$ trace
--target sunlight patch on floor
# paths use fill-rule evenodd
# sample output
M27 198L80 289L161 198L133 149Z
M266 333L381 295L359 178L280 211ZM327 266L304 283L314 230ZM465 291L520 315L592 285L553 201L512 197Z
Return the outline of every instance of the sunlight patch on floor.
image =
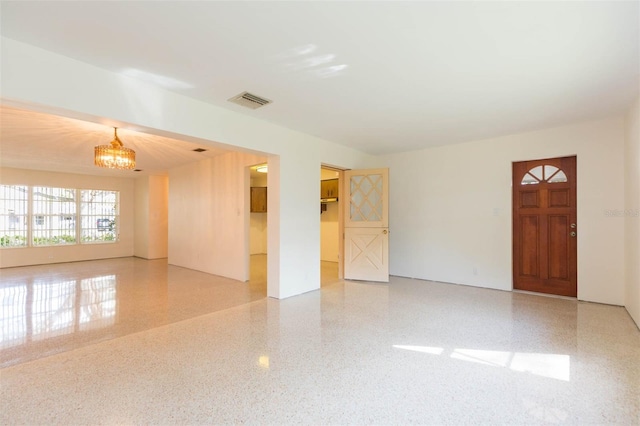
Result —
M491 366L507 368L513 371L531 374L564 381L570 381L570 356L561 354L529 353L455 348L450 354L450 358L465 361ZM436 355L441 355L446 349L439 347L405 345L392 345L395 348Z

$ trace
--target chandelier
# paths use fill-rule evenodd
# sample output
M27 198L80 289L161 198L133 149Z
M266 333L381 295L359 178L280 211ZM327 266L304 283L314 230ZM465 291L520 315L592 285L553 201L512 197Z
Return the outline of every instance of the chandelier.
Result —
M95 147L94 152L94 163L96 166L114 169L119 169L130 170L135 168L135 152L131 149L124 147L117 134L117 128L114 128L114 140L108 145L100 145Z

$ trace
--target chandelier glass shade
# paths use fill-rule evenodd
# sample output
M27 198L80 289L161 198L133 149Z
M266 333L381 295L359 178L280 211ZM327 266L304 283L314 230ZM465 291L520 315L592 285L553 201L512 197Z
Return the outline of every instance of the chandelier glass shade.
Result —
M135 168L135 152L131 149L124 147L117 134L117 128L114 128L114 140L108 145L100 145L95 147L94 152L94 163L96 166L114 169L130 170Z

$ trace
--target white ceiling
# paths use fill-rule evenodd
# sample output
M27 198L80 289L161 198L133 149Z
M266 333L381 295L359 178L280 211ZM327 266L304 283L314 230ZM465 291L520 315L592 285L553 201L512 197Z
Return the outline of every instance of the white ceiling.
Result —
M5 36L120 73L152 81L161 86L207 102L372 153L388 153L504 135L621 114L638 94L640 62L639 2L585 2L563 1L529 2L266 2L41 2L2 2L1 32ZM275 101L270 105L254 111L229 103L227 99L245 90ZM124 133L122 138L126 146L139 144ZM35 139L33 132L26 131L25 139ZM99 140L111 140L108 130ZM18 141L20 131L11 135Z
M9 167L106 176L129 177L144 175L164 175L171 168L229 152L223 149L208 145L202 145L120 128L117 133L124 146L136 150L136 166L141 172L114 170L96 167L93 163L94 146L99 145L109 145L114 137L113 128L106 125L36 112L20 110L3 106L0 110L1 123L0 132L0 166ZM203 148L208 150L200 153L192 151L196 148Z

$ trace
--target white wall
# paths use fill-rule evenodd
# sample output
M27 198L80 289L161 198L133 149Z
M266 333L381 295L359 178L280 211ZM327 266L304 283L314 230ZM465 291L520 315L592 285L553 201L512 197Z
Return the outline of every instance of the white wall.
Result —
M144 258L148 258L149 246L148 240L149 234L149 181L147 177L140 177L135 180L135 205L134 212L135 216L134 227L134 256Z
M625 304L626 308L639 327L640 325L640 96L628 113L626 122L625 167L626 174L625 213L626 269L626 297Z
M132 256L134 252L134 179L128 178L115 178L28 170L8 168L1 168L0 173L0 183L8 185L19 185L111 190L120 192L120 207L119 238L117 242L106 244L80 244L65 246L43 247L9 248L0 250L0 268L8 267L55 263Z
M149 216L148 259L164 258L168 257L168 176L149 176Z
M222 144L269 154L268 293L271 297L283 298L320 288L319 262L320 254L319 210L317 206L319 197L319 171L321 164L329 164L345 168L357 168L365 165L372 157L355 150L305 134L272 124L260 118L260 110L241 114L186 97L133 78L111 72L39 48L2 37L1 73L2 101L10 106L57 114L90 121L100 121L105 118L121 127L134 127L140 131L198 142L204 145Z
M395 275L507 290L512 290L512 245L511 184L512 162L564 156L577 155L578 251L578 299L621 305L625 298L624 273L624 220L607 216L604 211L619 208L624 205L624 179L623 172L624 122L621 117L510 136L381 157L379 162L390 167L390 271Z
M320 218L321 222L321 260L323 261L338 262L339 250L339 225L338 221L339 205L336 201L332 203L327 203L327 210L322 213Z
M514 161L578 154L579 295L581 299L620 304L624 303L624 221L604 216L604 210L624 206L622 166L623 122L615 119L391 156L376 159L354 150L260 120L260 111L242 114L214 106L38 48L3 37L1 63L2 101L7 105L63 115L91 121L107 120L150 133L196 141L205 145L218 143L269 154L269 291L269 296L282 298L319 288L320 231L318 226L319 170L321 163L348 168L360 168L374 163L391 168L391 272L396 274L505 289L511 289L511 264L510 163ZM131 255L133 251L133 230L122 230L121 243L109 246L99 257ZM77 260L91 253L67 253L62 249L56 261ZM2 262L16 262L15 255L3 250ZM171 212L189 208L184 204L174 205L170 198ZM49 260L47 255L37 254L37 262ZM130 214L133 223L133 203L130 199ZM133 191L133 181L125 184ZM210 248L204 245L202 255Z
M150 259L167 258L168 254L168 178L164 176L147 176L137 178L135 184L135 245L134 256Z
M250 279L246 259L248 238L245 227L245 218L250 207L247 195L248 180L246 166L264 161L263 157L235 152L215 157L170 170L169 175L169 252L168 260L171 264L244 281Z

